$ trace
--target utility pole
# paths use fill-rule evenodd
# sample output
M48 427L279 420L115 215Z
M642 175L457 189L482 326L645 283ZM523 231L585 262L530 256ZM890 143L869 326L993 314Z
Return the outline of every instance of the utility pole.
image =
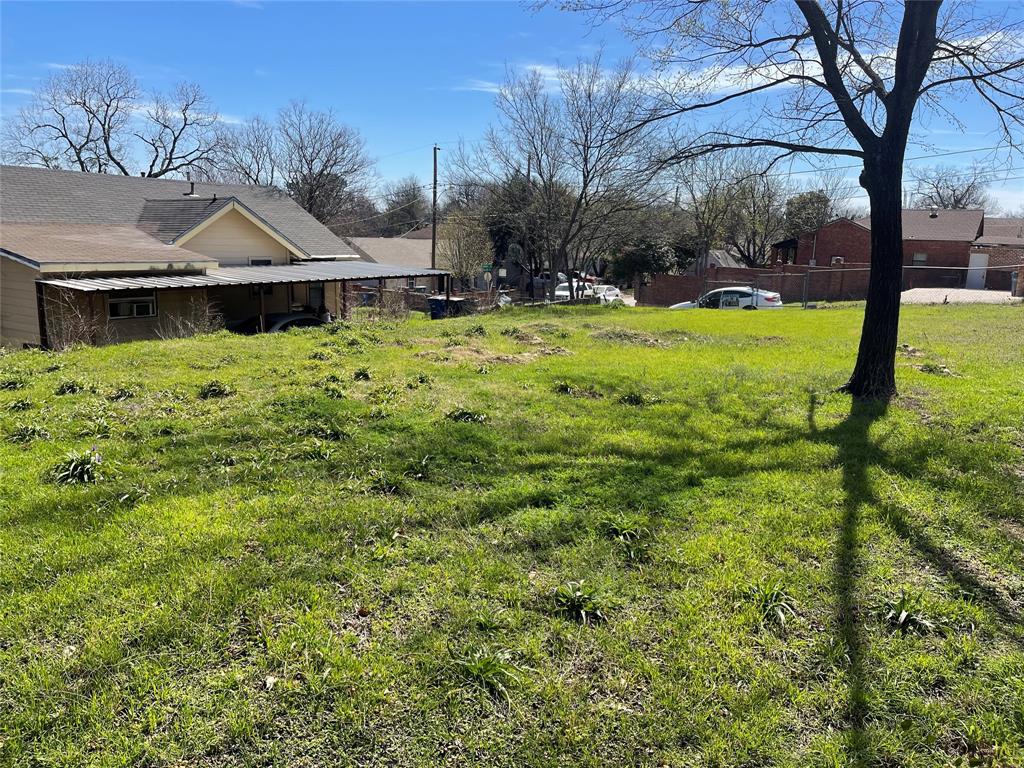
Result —
M438 187L437 183L438 161L438 154L440 148L436 143L433 148L433 179L432 190L433 194L432 211L431 255L431 269L436 269L436 252L437 230L437 193Z

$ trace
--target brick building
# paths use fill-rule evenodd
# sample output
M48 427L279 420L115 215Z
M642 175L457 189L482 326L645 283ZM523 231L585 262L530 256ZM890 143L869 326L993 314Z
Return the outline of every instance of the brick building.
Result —
M903 213L903 255L905 288L920 287L960 287L1010 290L1013 267L1024 260L1024 220L987 218L982 210L905 209ZM870 217L855 219L838 219L815 231L801 234L794 248L791 240L776 245L776 257L800 265L837 268L870 264Z

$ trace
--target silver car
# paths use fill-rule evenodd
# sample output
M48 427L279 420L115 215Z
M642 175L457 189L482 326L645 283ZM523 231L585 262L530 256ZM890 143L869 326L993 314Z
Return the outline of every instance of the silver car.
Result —
M755 289L744 286L737 286L718 289L705 293L696 300L678 303L669 307L671 309L692 309L697 308L720 309L773 309L782 308L783 304L780 293L759 289Z

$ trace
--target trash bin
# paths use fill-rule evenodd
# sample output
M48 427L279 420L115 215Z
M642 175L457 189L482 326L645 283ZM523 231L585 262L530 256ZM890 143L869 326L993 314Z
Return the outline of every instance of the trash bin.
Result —
M453 297L447 298L442 295L428 297L428 304L430 312L430 316L432 320L442 319L446 317L454 317L469 314L471 305L467 299L459 297Z

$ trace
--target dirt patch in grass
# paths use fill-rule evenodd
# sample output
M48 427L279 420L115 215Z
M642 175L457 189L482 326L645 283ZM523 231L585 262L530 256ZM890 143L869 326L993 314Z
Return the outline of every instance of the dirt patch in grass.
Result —
M670 346L670 344L646 332L620 327L608 327L593 332L590 337L603 341L619 344L641 346L651 348L664 348Z
M919 365L912 366L922 372L934 375L949 377L956 376L954 372L944 364L930 362Z
M909 358L916 358L923 357L925 353L921 350L905 343L898 346L898 353Z

